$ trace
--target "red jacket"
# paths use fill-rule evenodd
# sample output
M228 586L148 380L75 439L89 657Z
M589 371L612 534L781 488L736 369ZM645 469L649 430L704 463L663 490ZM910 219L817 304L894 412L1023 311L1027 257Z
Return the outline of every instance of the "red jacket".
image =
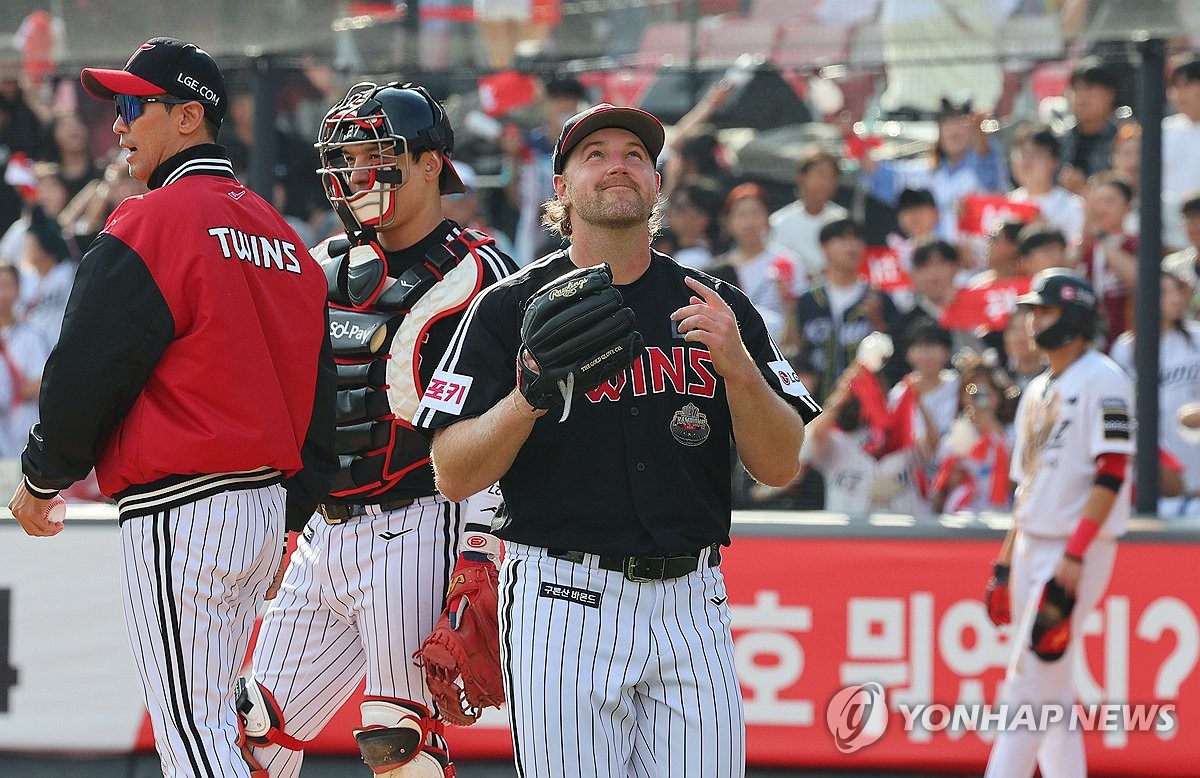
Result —
M23 466L30 485L42 490L60 489L85 476L94 463L102 491L118 499L122 518L148 513L221 491L264 484L302 472L307 439L313 478L337 466L332 453L332 409L335 381L325 322L326 279L297 235L268 203L236 181L220 147L205 144L178 154L154 172L149 194L124 200L83 258L68 305L60 340L45 369L41 401L42 422L32 431ZM315 482L300 491L324 494Z

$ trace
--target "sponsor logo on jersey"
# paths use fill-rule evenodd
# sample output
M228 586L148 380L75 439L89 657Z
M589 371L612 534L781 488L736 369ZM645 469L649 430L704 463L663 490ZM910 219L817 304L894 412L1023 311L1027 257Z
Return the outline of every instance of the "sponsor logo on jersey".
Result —
M366 329L354 323L342 320L331 318L329 328L331 338L335 340L352 340L362 343L366 343L373 330Z
M538 597L557 599L578 603L591 608L599 608L602 593L550 583L542 583Z
M209 235L218 239L221 253L226 260L235 258L265 269L277 269L298 274L302 272L297 256L297 249L294 243L278 238L249 234L231 227L213 227L208 230Z
M473 380L472 377L445 371L439 369L435 371L425 391L421 401L423 407L441 411L454 415L459 415L463 408Z
M670 426L671 435L681 444L687 446L697 446L703 444L709 437L711 430L707 417L693 403L689 403L674 413Z
M809 395L794 369L786 359L768 363L768 367L777 378L784 393L796 397L804 397Z

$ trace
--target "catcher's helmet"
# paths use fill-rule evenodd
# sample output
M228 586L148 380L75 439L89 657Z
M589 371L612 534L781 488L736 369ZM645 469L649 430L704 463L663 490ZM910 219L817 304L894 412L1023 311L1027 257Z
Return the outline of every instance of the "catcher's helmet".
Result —
M350 88L345 97L328 111L321 124L316 145L323 165L319 170L327 197L348 229L352 231L387 226L395 216L395 192L409 180L410 164L425 151L439 155L443 161L440 184L442 194L466 191L450 160L454 144L453 132L444 109L425 88L396 82L383 85L363 81ZM379 163L364 167L370 172L370 186L359 192L352 192L349 179L353 171L365 169L350 165L344 150L347 145L372 142L379 144Z
M1065 268L1048 268L1033 275L1030 291L1016 299L1017 306L1028 305L1058 307L1061 312L1060 318L1044 331L1036 334L1035 339L1039 346L1046 349L1060 348L1078 337L1090 342L1095 336L1098 322L1098 298L1093 288L1082 276Z

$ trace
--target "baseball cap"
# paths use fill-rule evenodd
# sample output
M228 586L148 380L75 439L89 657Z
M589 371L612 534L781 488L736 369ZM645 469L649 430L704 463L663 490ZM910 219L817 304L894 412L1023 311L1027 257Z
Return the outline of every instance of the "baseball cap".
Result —
M554 174L561 174L571 150L590 134L601 129L616 128L628 130L638 137L653 160L657 159L665 144L665 131L660 121L650 113L635 108L619 107L606 103L601 103L579 113L567 120L554 149L552 160Z
M206 116L219 126L225 115L228 101L225 82L220 69L212 57L194 44L168 37L157 37L149 40L136 50L121 70L86 68L81 71L81 83L88 94L97 99L110 100L119 94L143 97L165 94L178 98L203 103Z

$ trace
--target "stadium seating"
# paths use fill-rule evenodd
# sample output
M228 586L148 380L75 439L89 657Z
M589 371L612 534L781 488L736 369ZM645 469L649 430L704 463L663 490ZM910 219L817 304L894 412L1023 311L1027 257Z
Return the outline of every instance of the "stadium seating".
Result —
M637 65L656 66L662 64L685 64L689 61L691 26L688 21L663 21L648 23L644 29L635 59Z
M845 62L848 52L848 31L845 27L830 25L822 25L798 20L783 24L772 61L781 68L814 69L825 65Z
M700 60L706 65L720 65L731 64L742 54L760 55L764 59L770 58L775 51L780 32L780 25L773 21L742 17L726 16L714 19L712 25L706 32L701 43Z

